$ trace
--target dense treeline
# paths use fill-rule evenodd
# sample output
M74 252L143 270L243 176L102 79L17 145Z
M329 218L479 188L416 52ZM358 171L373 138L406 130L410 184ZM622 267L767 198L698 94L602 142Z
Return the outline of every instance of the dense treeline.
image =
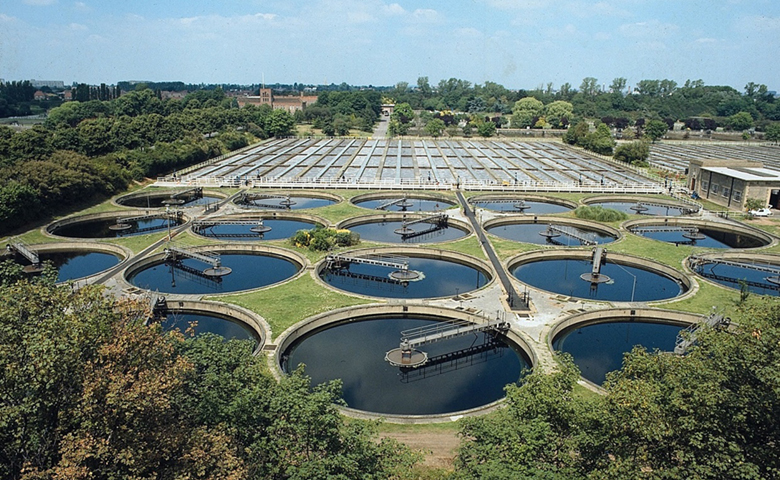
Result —
M29 81L12 81L10 82L0 82L0 117L19 116L29 115L32 113L30 105L34 98L34 94L36 90Z
M372 133L374 125L381 114L382 99L379 93L375 91L364 91L344 92L340 91L330 92L326 91L319 94L317 100L314 104L298 114L297 120L311 122L315 128L319 128L327 135L347 135L350 129L356 129Z
M289 134L294 126L294 119L286 111L254 106L238 109L233 99L226 98L221 90L199 91L179 100L161 100L152 90L145 89L129 93L111 101L68 102L50 111L45 123L15 134L7 127L0 127L0 218L0 234L42 216L52 208L66 206L97 195L112 195L124 189L129 181L172 171L244 146L254 139Z
M0 456L0 478L12 480L147 479L309 479L314 478L375 479L398 478L417 458L395 441L376 439L374 422L344 421L335 406L340 403L340 385L336 382L314 387L299 370L278 382L267 370L263 356L252 356L252 341L225 341L213 335L185 339L182 334L161 332L159 326L142 324L149 311L133 301L116 303L98 287L88 287L75 292L66 287L55 287L47 281L0 283Z
M467 81L453 78L442 80L435 86L430 84L427 77L419 77L415 86L402 82L384 93L399 103L407 103L415 110L449 110L472 113L492 113L511 114L517 101L528 98L538 100L543 107L558 102L569 102L572 106L572 117L567 119L569 123L582 119L597 119L610 126L617 128L633 125L638 120L661 120L671 123L682 121L691 129L714 129L718 127L732 128L739 131L753 127L763 131L772 121L780 121L780 107L774 95L770 94L766 86L749 82L742 93L729 86L708 86L701 80L688 80L681 86L671 80L642 80L630 92L625 78L615 78L608 88L599 84L597 78L584 78L578 90L567 83L555 89L552 84L533 90L510 90L497 83L487 81L483 84L473 84ZM544 113L541 109L535 119L531 116L525 124L533 128ZM744 111L749 117L735 118L734 117Z

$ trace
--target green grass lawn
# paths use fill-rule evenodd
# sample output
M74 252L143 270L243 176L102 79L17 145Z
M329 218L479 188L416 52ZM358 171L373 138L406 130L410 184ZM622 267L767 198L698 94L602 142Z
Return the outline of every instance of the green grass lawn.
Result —
M263 316L270 325L275 338L287 328L302 320L317 314L344 307L372 303L376 301L348 295L326 288L318 284L308 273L290 282L274 287L254 292L231 295L209 297L208 299L235 304L251 310Z

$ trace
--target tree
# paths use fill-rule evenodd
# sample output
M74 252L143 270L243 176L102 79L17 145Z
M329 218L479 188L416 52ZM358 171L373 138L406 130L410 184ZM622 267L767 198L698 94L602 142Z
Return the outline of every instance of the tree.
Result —
M648 166L647 159L650 153L649 144L643 141L639 141L620 145L615 150L614 159L633 165L643 167Z
M273 136L277 137L290 135L292 133L295 126L295 122L291 114L282 109L274 109L271 113L264 127L264 130Z
M602 123L597 126L596 131L589 133L585 138L583 145L586 149L602 155L612 155L615 142L612 137L608 126Z
M777 123L773 123L766 127L765 137L767 141L773 142L777 145L780 141L780 124Z
M516 128L525 128L533 125L534 118L535 118L542 114L544 110L544 103L533 97L526 97L516 101L512 110L513 114L512 119L512 126Z
M645 124L644 129L645 135L650 138L653 143L664 136L668 130L668 126L665 122L658 120L652 120Z
M483 121L477 125L477 131L479 135L486 138L494 136L496 132L496 125L491 121Z
M753 119L751 115L747 112L741 111L729 117L727 122L730 128L735 131L741 131L749 129L753 126Z
M489 416L465 420L462 432L464 438L456 462L455 478L521 478L558 479L614 478L621 479L652 478L664 479L693 478L721 480L776 478L780 471L780 459L774 450L780 439L780 420L776 414L780 406L780 379L775 368L780 359L780 306L774 301L749 298L734 308L736 324L729 328L700 328L696 340L684 355L663 354L636 348L625 356L622 369L608 375L603 396L582 397L571 394L579 373L563 355L559 371L553 374L532 373L523 379L520 387L507 387L507 407Z
M623 93L623 91L626 87L627 83L627 79L623 77L619 77L614 79L613 79L612 83L609 88L612 93Z
M433 118L427 123L425 127L425 132L432 137L436 137L440 136L446 127L443 121L437 118Z
M746 211L751 211L766 207L766 200L753 197L745 199L744 206Z
M559 100L551 103L546 106L544 112L546 121L554 128L560 128L564 125L568 124L573 115L573 107L571 103Z
M580 86L579 90L583 95L588 96L594 96L598 93L599 89L598 84L598 80L593 77L585 77L582 82Z

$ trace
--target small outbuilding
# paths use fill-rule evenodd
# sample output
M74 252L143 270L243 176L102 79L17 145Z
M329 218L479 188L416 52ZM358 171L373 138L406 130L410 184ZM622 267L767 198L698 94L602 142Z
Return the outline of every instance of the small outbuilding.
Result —
M688 188L701 198L723 206L728 209L741 211L745 209L745 201L749 198L758 198L766 205L775 208L780 207L780 171L765 168L762 163L753 161L717 159L697 159L690 161L688 172Z

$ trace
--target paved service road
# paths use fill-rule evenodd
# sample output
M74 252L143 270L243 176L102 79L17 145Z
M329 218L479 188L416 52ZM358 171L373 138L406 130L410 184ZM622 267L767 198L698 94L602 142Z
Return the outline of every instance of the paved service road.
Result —
M387 138L387 133L389 122L389 116L380 115L379 122L378 126L374 129L373 138Z

